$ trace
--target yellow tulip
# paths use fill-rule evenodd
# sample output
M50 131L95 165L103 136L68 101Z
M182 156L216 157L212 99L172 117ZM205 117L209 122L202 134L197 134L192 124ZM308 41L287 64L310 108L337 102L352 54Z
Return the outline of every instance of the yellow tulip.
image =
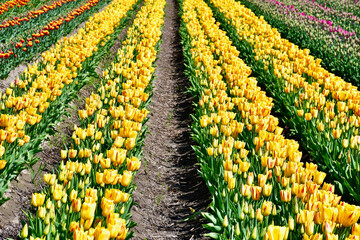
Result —
M280 196L282 201L285 202L290 202L291 200L291 192L288 190L280 190Z
M264 201L262 205L261 210L262 215L267 216L269 216L271 212L272 208L272 202L268 201Z
M81 207L81 218L86 219L84 220L88 220L93 219L96 208L96 203L94 199L92 198L86 197L84 202Z
M77 150L73 149L70 149L69 152L69 158L75 158L77 154Z
M65 150L61 150L61 158L64 159L67 157L67 151Z
M129 138L125 140L125 146L127 150L130 150L134 148L136 140L135 138Z
M241 172L247 172L250 167L250 163L245 161L243 161L239 163L239 168Z
M108 199L105 197L103 197L101 202L102 214L105 218L106 217L112 212L113 212L115 206L113 200Z
M109 184L113 183L115 179L117 176L117 170L109 169L105 169L104 172L103 176L103 180L102 180L105 184Z
M287 229L286 227L281 227L279 226L269 225L266 234L266 238L269 240L285 240L285 236Z
M139 170L141 163L138 158L134 157L130 158L132 159L128 159L126 160L127 164L127 170L130 171L134 171Z
M100 158L100 162L101 166L103 169L107 169L110 168L111 164L111 162L110 158Z
M266 184L263 189L263 194L265 197L269 197L272 191L272 185L270 184Z
M104 176L104 174L99 172L96 172L96 183L100 185L101 184L105 182L103 182Z
M31 202L33 206L38 207L43 205L45 200L45 194L38 193L34 193L32 194L32 198Z
M41 206L38 207L37 216L41 219L43 219L45 217L46 213L46 208Z
M63 192L63 186L58 184L55 184L54 186L53 195L53 199L56 201L60 200L62 196Z
M120 182L122 186L127 187L130 183L132 179L132 172L130 172L126 170L124 170L122 175L121 180Z
M104 228L100 228L96 230L95 237L96 240L109 240L110 238L110 231Z
M5 168L5 167L7 163L5 160L0 160L0 170Z
M77 196L78 192L74 189L72 189L69 196L69 200L71 201L77 198Z
M79 198L75 199L72 200L72 204L71 206L73 211L75 212L79 212L81 209L81 199Z
M255 200L259 200L261 196L262 188L258 186L251 186L251 191L252 199Z
M326 176L326 173L318 171L317 170L314 176L314 182L319 185L321 185L323 182Z
M74 221L70 223L69 230L71 232L75 232L76 230L80 230L79 223L75 221Z
M352 225L357 222L360 216L360 208L356 206L344 203L342 204L337 206L339 215L338 220L339 223L346 227L350 227Z

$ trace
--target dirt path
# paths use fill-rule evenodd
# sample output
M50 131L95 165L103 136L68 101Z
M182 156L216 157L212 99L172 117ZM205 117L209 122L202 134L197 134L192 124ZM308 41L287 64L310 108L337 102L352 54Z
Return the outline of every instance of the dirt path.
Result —
M178 32L179 28L178 5L176 0L167 0L166 12L160 53L157 63L154 93L150 107L149 121L147 123L149 132L146 136L144 151L144 161L139 172L134 178L137 185L134 195L134 199L137 204L132 210L132 220L138 224L134 229L136 239L204 239L201 223L198 219L186 222L182 221L192 214L190 208L197 211L205 208L210 202L207 187L197 172L196 158L191 148L190 130L188 126L191 124L190 114L192 113L191 97L185 92L188 85L188 81L184 74L184 69L180 39Z

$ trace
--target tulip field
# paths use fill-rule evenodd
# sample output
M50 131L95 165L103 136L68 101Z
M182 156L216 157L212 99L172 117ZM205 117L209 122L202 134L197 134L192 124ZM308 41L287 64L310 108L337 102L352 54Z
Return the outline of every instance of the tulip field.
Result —
M141 239L138 234L147 239L177 239L332 240L360 240L360 90L360 2L356 0L282 0L118 0L0 0L0 79L9 80L15 75L15 80L1 87L0 100L0 219L3 215L2 208L16 196L14 184L22 177L21 173L32 168L44 159L38 155L52 135L56 136L75 99L83 101L72 118L71 134L63 146L54 146L60 159L51 171L41 172L42 184L26 196L26 206L13 211L21 216L21 223L13 227L16 234L5 235L0 220L0 239L58 240L67 239L107 240L112 239ZM189 165L202 179L190 176L189 184L206 187L210 204L194 210L186 201L188 193L176 184L170 185L171 179L179 179L179 186L185 178L175 168L187 169L185 165L171 164L172 158L160 159L149 152L149 146L155 146L160 155L181 156L188 154L198 163ZM177 114L179 106L172 103L180 100L169 96L176 95L187 96L185 104L193 109L187 114ZM169 150L163 138L157 137L162 128L176 136ZM184 122L188 117L190 138L186 139L178 122ZM152 121L164 117L152 105L168 110L167 122ZM186 218L176 216L176 206L190 209ZM166 97L161 100L156 92L174 84ZM162 227L150 218L159 218L168 215ZM93 86L87 97L81 94L82 88ZM182 153L179 138L183 141L188 152ZM196 190L190 199L203 199ZM154 204L142 203L142 196L151 200ZM162 186L165 192L154 196L159 190L156 185ZM170 71L181 71L175 78ZM186 82L184 89L175 82ZM15 74L19 66L25 69Z

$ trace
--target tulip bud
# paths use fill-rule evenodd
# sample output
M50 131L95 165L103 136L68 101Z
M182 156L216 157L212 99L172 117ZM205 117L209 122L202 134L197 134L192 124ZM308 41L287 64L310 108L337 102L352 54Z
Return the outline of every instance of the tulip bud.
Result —
M66 231L67 229L67 227L66 222L63 222L62 225L62 231Z
M65 150L61 150L61 158L64 159L67 157L67 151ZM62 161L62 163L63 163L63 162Z
M274 203L272 210L272 215L275 216L276 216L277 213L276 206Z
M61 201L64 205L67 201L67 194L64 194L61 200Z
M84 183L82 180L80 180L78 185L79 189L84 189L85 184Z
M256 226L255 226L252 232L251 237L252 239L256 239L257 237L257 230Z
M25 224L21 232L21 238L27 238L28 236L28 226L29 225Z
M249 206L249 208L250 218L253 219L255 218L255 211L251 203Z
M55 207L53 203L52 206L51 206L49 214L51 219L54 219L55 217Z
M240 220L243 220L245 217L245 215L243 211L240 213L239 219L240 217Z
M249 209L248 202L244 201L242 205L242 209L245 214L248 214L249 213Z
M314 230L314 222L312 221L308 221L310 222L305 222L305 231L307 235L311 236L313 234Z
M236 193L234 197L234 202L237 203L238 203L238 193Z
M228 220L228 219L227 215L226 215L223 220L222 226L225 228L227 228L229 223Z
M239 236L241 232L240 231L240 227L238 221L235 226L235 235L238 236Z
M46 202L46 208L49 209L50 209L52 205L52 202L49 197Z
M41 206L42 207L38 207L37 216L41 219L43 219L44 218L46 213L46 209L45 208Z
M57 208L60 208L61 206L61 201L59 199L57 202Z
M85 197L85 193L84 188L80 193L80 198L84 198Z
M263 221L263 217L264 217L262 213L261 214L261 210L259 207L256 211L256 214L255 215L258 222L262 222Z
M297 197L293 198L295 199L295 204L294 213L297 214L299 213L299 208L298 204Z
M122 206L121 211L120 209L120 214L123 215L125 211L125 206Z
M50 224L48 224L45 228L43 232L44 235L47 235L49 233L50 229Z
M290 216L288 223L289 228L291 231L294 230L295 224L295 222L293 218L291 217Z
M44 221L45 224L49 224L50 222L50 214L46 214Z
M250 235L251 233L249 228L247 228L246 235L246 239L249 239L250 237Z

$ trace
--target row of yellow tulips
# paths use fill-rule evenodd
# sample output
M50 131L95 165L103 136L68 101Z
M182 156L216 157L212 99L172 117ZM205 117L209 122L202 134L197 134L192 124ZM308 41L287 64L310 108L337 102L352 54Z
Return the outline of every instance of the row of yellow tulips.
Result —
M239 53L214 19L211 10L203 0L184 0L182 7L182 27L181 32L184 44L184 53L188 62L188 70L193 92L199 99L193 129L195 138L199 145L195 150L202 167L202 175L207 183L214 200L211 206L212 212L203 214L211 222L204 226L213 232L207 235L217 239L298 239L302 238L307 239L359 239L360 234L356 223L360 216L360 207L341 202L340 197L334 194L334 186L323 182L326 174L317 170L317 165L302 163L297 141L285 139L281 134L283 130L277 126L278 119L269 114L274 104L258 86L255 78L250 77L251 69L238 57Z
M25 164L31 165L34 163L33 156L39 149L39 144L46 136L62 114L66 111L66 105L76 94L79 89L93 77L97 76L95 69L103 54L106 54L115 40L114 32L119 33L132 14L132 9L136 7L139 1L125 1L115 0L101 12L96 14L73 36L64 38L48 51L43 53L41 61L30 65L10 87L2 95L0 103L0 175L0 198L6 189L9 182L16 177L21 170L25 168ZM98 47L102 51L97 53Z
M253 12L234 0L209 0L228 32L237 47L246 54L247 62L253 69L261 83L276 101L276 109L283 115L285 123L294 129L304 147L309 151L323 171L327 171L340 189L347 195L349 200L358 202L360 198L360 162L359 158L360 142L359 130L360 122L360 93L356 87L331 73L320 66L321 59L315 59L308 49L301 49L287 40L282 38L278 31L270 26L261 16L257 17Z
M128 239L132 234L127 230L135 224L129 221L132 202L131 194L134 189L132 181L134 174L140 167L141 148L145 133L144 123L148 112L145 108L148 102L154 70L154 65L162 33L161 29L163 24L165 0L145 0L144 4L138 13L116 58L109 68L104 71L101 83L96 93L92 93L90 97L86 99L85 109L79 111L80 126L74 126L73 142L70 148L61 151L61 158L66 159L66 163L62 162L58 174L44 174L44 181L49 185L46 190L32 195L32 205L36 207L37 215L32 217L29 213L29 226L25 225L21 233L22 238L39 239Z

